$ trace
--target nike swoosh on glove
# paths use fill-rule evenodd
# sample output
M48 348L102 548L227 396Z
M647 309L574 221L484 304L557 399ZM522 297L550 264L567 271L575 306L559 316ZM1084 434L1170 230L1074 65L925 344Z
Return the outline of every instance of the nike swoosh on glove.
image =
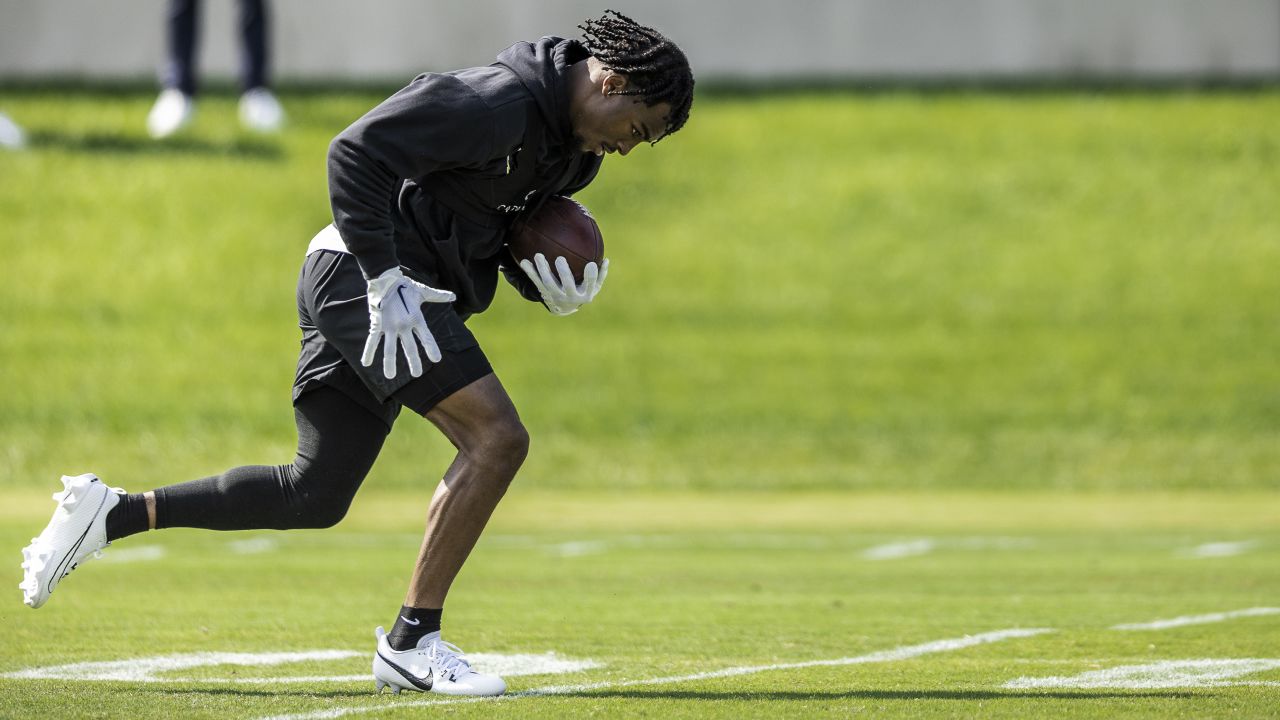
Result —
M420 342L429 361L435 363L441 361L441 353L429 329L421 308L423 302L452 302L457 298L453 292L432 288L405 276L399 268L392 268L368 282L368 301L370 317L370 331L360 360L365 367L372 366L380 340L383 348L383 374L388 379L394 379L397 373L397 344L401 345L412 377L420 377L424 371L418 348Z

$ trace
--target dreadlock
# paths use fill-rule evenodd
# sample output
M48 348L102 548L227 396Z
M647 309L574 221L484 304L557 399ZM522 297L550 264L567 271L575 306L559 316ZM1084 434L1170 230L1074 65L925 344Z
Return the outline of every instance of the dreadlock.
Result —
M587 20L578 26L583 32L583 45L608 68L627 77L630 87L616 94L641 96L647 107L667 102L671 107L664 136L678 131L687 121L693 98L694 79L686 57L682 50L656 30L642 25L614 10L608 10L598 20Z

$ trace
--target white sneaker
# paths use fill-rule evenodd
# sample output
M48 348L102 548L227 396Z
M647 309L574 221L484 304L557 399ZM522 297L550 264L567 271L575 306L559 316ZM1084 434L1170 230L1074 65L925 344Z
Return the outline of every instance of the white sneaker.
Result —
M64 491L52 495L58 504L49 523L42 533L23 549L23 562L24 578L19 588L23 590L25 604L32 608L39 608L45 603L58 583L81 563L93 557L99 557L102 549L109 545L106 539L106 516L120 501L123 490L108 487L91 473L74 477L63 476Z
M167 88L160 93L147 118L148 133L155 139L162 139L170 136L187 126L194 117L194 99L176 88Z
M260 87L249 90L242 95L239 105L239 114L242 125L252 131L263 133L271 133L278 132L283 126L285 119L283 108L273 94L266 88Z
M0 113L0 147L15 150L24 148L26 143L25 134L20 126L13 121L4 113Z
M372 668L378 692L389 685L397 695L404 689L421 692L430 691L448 695L494 696L503 694L507 688L501 677L481 674L473 669L459 648L441 640L439 631L422 637L416 647L401 651L392 649L381 626L375 630L377 646Z

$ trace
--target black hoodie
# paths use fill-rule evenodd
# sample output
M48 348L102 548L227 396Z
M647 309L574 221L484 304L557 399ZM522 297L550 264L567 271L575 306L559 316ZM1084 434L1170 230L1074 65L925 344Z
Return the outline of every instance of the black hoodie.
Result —
M583 151L574 140L569 116L568 67L587 58L587 51L579 42L546 36L536 43L519 42L502 52L494 65L441 74L425 73L355 122L332 141L328 156L329 189L335 225L366 277L373 278L398 264L427 284L456 292L455 310L464 317L487 309L494 296L500 266L511 283L529 300L539 300L538 292L518 268L513 268L504 244L506 231L520 214L531 211L549 194L571 195L593 181L601 158Z

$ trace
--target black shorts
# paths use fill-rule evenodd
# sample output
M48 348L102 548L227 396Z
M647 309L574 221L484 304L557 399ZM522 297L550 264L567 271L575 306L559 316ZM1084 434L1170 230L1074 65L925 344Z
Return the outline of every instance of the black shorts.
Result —
M318 384L332 387L348 395L391 426L403 405L423 416L445 398L493 371L477 340L448 303L423 303L423 311L429 327L442 353L442 362L432 364L423 356L424 373L413 379L402 354L397 360L397 378L389 380L383 376L381 342L373 363L365 368L360 361L369 331L367 284L355 259L349 254L320 249L308 255L300 273L297 290L298 323L303 334L293 393L293 401ZM429 278L414 277L429 285ZM406 268L405 275L416 275Z

